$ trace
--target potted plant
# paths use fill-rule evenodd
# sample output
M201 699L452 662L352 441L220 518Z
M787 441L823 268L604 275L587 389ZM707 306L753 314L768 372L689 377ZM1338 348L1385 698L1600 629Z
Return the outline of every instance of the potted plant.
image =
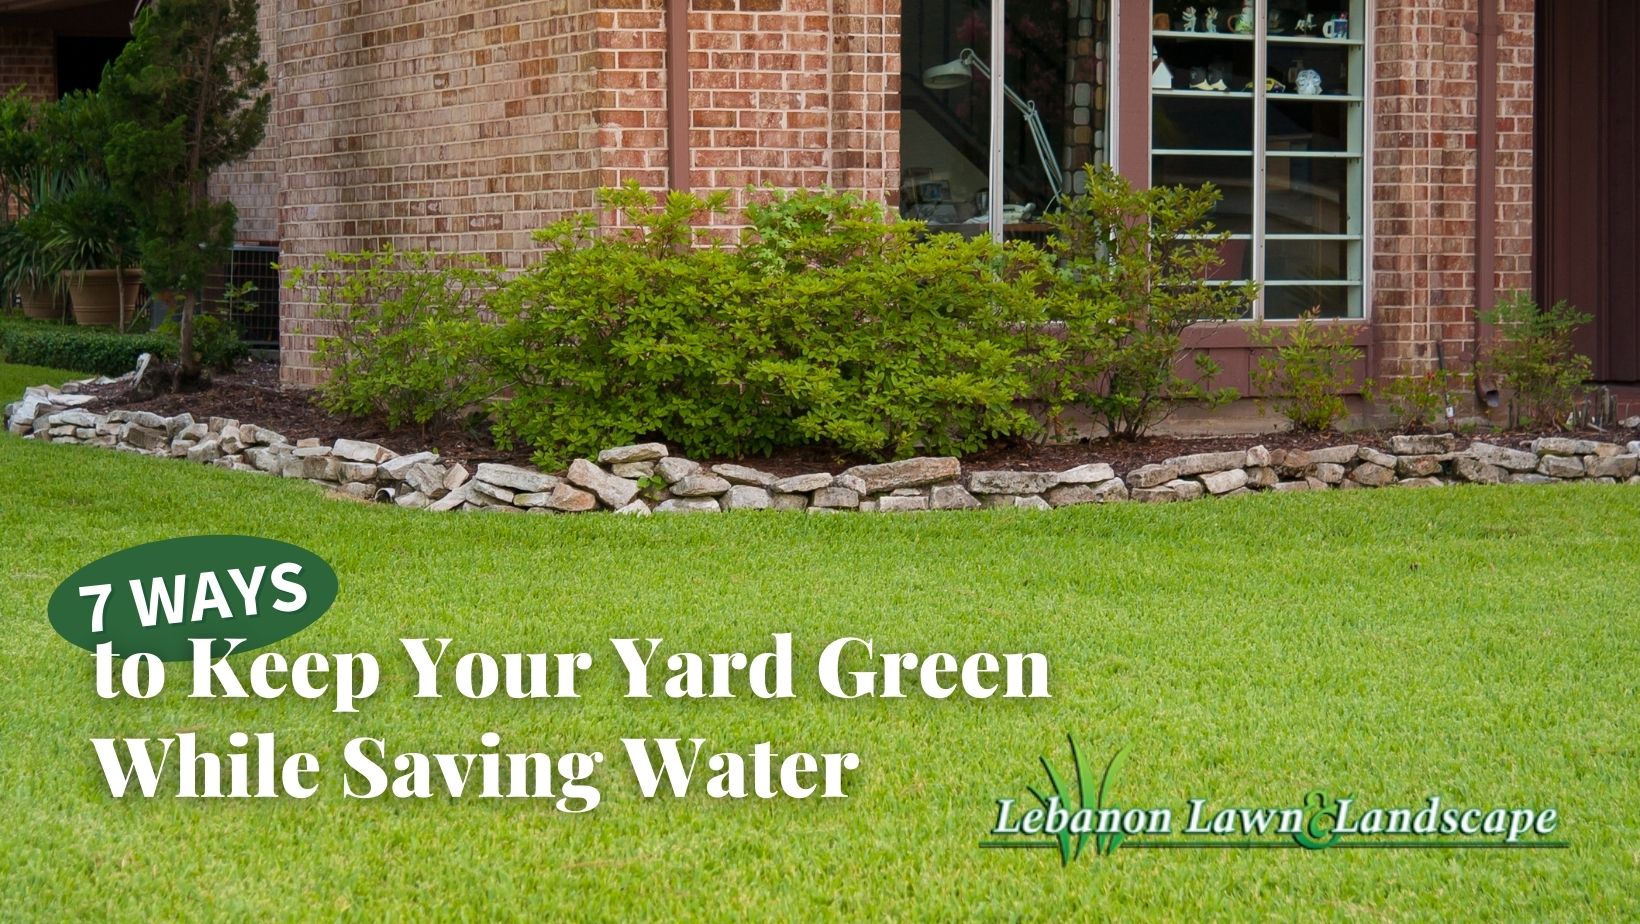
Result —
M37 212L29 212L19 217L16 221L0 224L0 291L16 293L20 299L25 316L32 319L62 320L66 318L68 305L60 274L63 266L60 254L51 244L51 229Z
M66 194L40 206L39 211L51 225L50 245L61 260L61 277L66 285L76 321L81 325L122 327L136 306L141 272L130 265L135 230L129 212L103 177L85 170L70 180Z

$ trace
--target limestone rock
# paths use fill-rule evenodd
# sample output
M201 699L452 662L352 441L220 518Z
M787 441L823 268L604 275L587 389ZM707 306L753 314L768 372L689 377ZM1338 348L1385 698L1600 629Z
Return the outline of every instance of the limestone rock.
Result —
M1444 487L1446 483L1437 478L1431 477L1414 477L1410 478L1403 478L1395 483L1400 487L1419 488Z
M470 499L474 502L483 503L487 499L503 505L512 505L517 493L511 489L502 487L481 481L474 481Z
M1540 473L1506 473L1502 479L1502 483L1509 484L1520 484L1543 485L1556 483L1556 479Z
M720 512L721 508L716 500L712 498L691 498L685 497L668 499L654 508L654 513L683 513Z
M1531 446L1532 451L1541 457L1549 455L1562 456L1581 456L1595 453L1597 449L1596 441L1558 437L1544 437L1534 440Z
M699 471L702 467L694 461L679 457L666 457L656 461L656 470L668 484L675 484L686 477Z
M1310 462L1315 465L1329 464L1342 466L1354 461L1359 451L1359 446L1355 444L1344 445L1309 451Z
M411 509L424 509L430 505L431 501L426 495L414 491L395 495L392 502L399 507Z
M377 444L347 439L337 439L331 452L341 460L378 463L389 461L395 457L395 453Z
M440 466L430 462L417 462L403 472L403 481L416 492L435 498L444 495L449 489L446 484L447 474Z
M1271 465L1271 453L1269 449L1261 444L1248 449L1242 466L1249 469L1267 467Z
M1180 473L1176 467L1164 463L1146 465L1129 472L1126 478L1126 482L1131 488L1144 489L1149 489L1157 487L1178 478Z
M1345 476L1345 470L1342 464L1327 462L1313 464L1312 471L1314 478L1330 485L1342 483Z
M1474 442L1468 448L1465 452L1480 461L1499 468L1517 472L1530 472L1536 469L1538 462L1538 456L1533 452L1497 446L1482 442Z
M547 502L541 506L564 512L583 512L595 510L598 499L591 493L575 488L563 483L558 483L552 488ZM618 506L624 507L625 503Z
M1307 451L1296 449L1276 450L1271 453L1271 463L1281 475L1291 478L1300 478L1306 475L1312 463L1312 459Z
M656 461L641 461L637 462L613 463L610 470L618 477L633 479L648 477L655 473ZM646 505L645 514L649 512Z
M155 428L142 426L133 421L126 426L121 436L121 441L144 451L160 451L168 449L169 443L169 437L163 427L163 421L160 427Z
M1205 489L1201 482L1194 480L1177 479L1168 483L1164 486L1172 489L1177 496L1182 500L1190 501L1199 499L1204 495Z
M863 478L846 472L833 477L831 486L843 488L853 491L862 496L868 494L868 486Z
M1052 509L1051 505L1040 496L1032 495L1024 496L1015 497L1013 506L1018 509L1022 509L1040 511L1047 511Z
M1626 479L1636 474L1640 459L1635 455L1626 454L1601 458L1595 457L1586 461L1587 473L1589 477L1607 477L1619 479Z
M1398 465L1396 456L1367 446L1361 446L1356 456L1359 460L1390 469L1395 469Z
M687 476L671 486L671 492L678 497L713 497L725 494L730 490L731 486L727 480L707 472L699 472Z
M1456 437L1450 433L1433 434L1396 435L1391 438L1391 451L1398 456L1436 455L1453 451L1456 445Z
M1396 479L1395 467L1381 465L1373 462L1362 462L1349 472L1349 479L1358 484L1369 487L1382 487L1393 483Z
M1120 479L1114 477L1097 485L1081 484L1062 485L1047 492L1045 498L1050 505L1056 507L1115 502L1129 499L1127 485Z
M636 499L628 504L614 511L615 515L638 516L648 516L652 515L652 511L649 505L644 501L640 499ZM633 463L617 463L620 464L635 464Z
M981 506L979 501L967 490L959 485L937 485L931 491L931 508L937 510L953 510L976 509Z
M729 489L723 500L723 507L727 510L760 510L769 509L772 505L772 499L769 491L765 488L748 484L736 484Z
M900 512L925 511L930 509L929 497L923 496L897 496L892 495L879 498L878 503L878 511L883 512Z
M438 457L436 453L424 451L406 455L398 456L380 464L378 474L391 479L402 479L404 473L416 464L433 462Z
M668 448L662 443L643 443L605 449L599 453L597 461L601 464L609 464L628 463L660 460L668 456Z
M1104 463L1092 463L1080 466L1058 474L1056 480L1058 485L1078 485L1101 484L1116 477L1111 465Z
M338 475L339 479L345 482L364 482L376 480L377 472L377 465L373 463L345 461L339 465Z
M775 491L790 494L805 494L831 486L834 476L824 473L798 475L781 479L773 486Z
M805 509L809 503L809 499L807 495L799 493L773 493L771 502L772 510L792 511Z
M1437 455L1410 455L1398 457L1395 467L1398 474L1404 478L1417 478L1433 476L1439 474L1443 468L1442 457Z
M1057 485L1058 473L1046 472L986 471L976 471L968 474L965 480L969 491L975 494L1037 495Z
M860 503L860 493L849 488L837 486L833 486L816 491L813 496L812 507L847 509L857 508Z
M1210 493L1214 495L1223 495L1242 488L1246 486L1249 480L1246 471L1240 468L1235 468L1226 471L1205 473L1201 474L1199 479L1202 485Z
M560 482L560 478L537 471L516 466L494 463L481 463L478 467L473 479L479 482L504 488L523 493L536 493L549 491Z
M1279 478L1274 468L1267 466L1257 466L1246 469L1248 479L1247 487L1257 489L1268 489L1273 487L1279 482Z
M454 490L469 481L471 476L467 468L458 463L449 468L445 474L442 483L444 490Z
M1453 461L1453 472L1460 479L1479 484L1498 484L1504 476L1504 470L1497 466L1466 454L1457 456Z
M1163 464L1175 467L1181 477L1214 472L1220 472L1241 468L1246 462L1246 451L1234 451L1232 452L1216 452L1195 454L1165 459Z
M222 455L218 441L214 439L207 439L188 450L187 457L188 461L196 463L210 463L219 459Z
M1557 478L1582 478L1585 473L1585 466L1583 460L1574 456L1551 455L1541 456L1538 471L1542 474Z
M570 466L566 476L568 481L594 492L603 503L613 509L623 507L637 497L640 489L635 481L614 476L585 459L576 459ZM674 485L674 493L685 493L677 490ZM650 445L664 449L658 444Z
M474 483L469 481L446 494L445 496L429 505L428 509L434 511L447 511L456 509L468 501L471 494Z
M900 488L917 487L952 481L961 474L961 466L957 459L949 457L919 457L887 463L856 466L847 470L843 474L858 477L865 483L865 493L884 493Z
M772 487L781 479L772 474L748 467L734 464L723 464L714 466L711 470L714 474L735 485L742 485L753 486L766 489Z

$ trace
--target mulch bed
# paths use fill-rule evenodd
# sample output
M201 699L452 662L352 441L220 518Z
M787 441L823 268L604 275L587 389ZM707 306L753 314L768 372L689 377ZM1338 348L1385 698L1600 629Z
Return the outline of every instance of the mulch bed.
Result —
M447 461L528 463L528 449L498 450L486 431L471 432L450 424L425 431L415 427L390 428L380 417L346 418L333 415L315 404L310 391L280 388L277 364L251 360L231 373L217 373L207 385L194 391L167 392L140 401L113 385L91 390L102 396L90 409L102 412L118 408L149 411L169 417L186 411L201 421L216 415L273 429L290 439L317 438L326 443L342 437L375 442L402 454L435 448ZM1387 448L1390 432L1313 433L1290 431L1247 436L1181 437L1155 436L1133 441L1102 439L1050 445L1021 442L1000 443L963 459L965 470L1061 471L1092 462L1107 462L1120 473L1170 457L1199 453L1240 450L1259 443L1271 449L1314 449L1349 443ZM821 471L836 472L869 460L821 447L805 447L749 459L716 458L700 460L708 463L737 462L782 476ZM1545 431L1485 432L1477 437L1498 445L1524 447ZM1621 443L1640 439L1640 430L1584 431L1554 434Z

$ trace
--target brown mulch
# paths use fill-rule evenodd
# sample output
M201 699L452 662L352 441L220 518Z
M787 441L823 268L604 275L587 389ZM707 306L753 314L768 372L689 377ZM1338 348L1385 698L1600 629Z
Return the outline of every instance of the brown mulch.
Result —
M146 410L169 417L186 411L202 421L216 415L273 429L291 439L316 438L327 443L342 437L375 442L402 454L436 448L446 461L528 463L528 449L501 450L495 447L487 431L472 432L451 424L424 431L416 427L390 428L381 417L347 418L334 415L315 404L311 391L280 388L277 363L250 360L231 373L216 373L207 385L192 391L168 392L138 400L114 385L90 390L102 397L90 409L103 412L115 409ZM1101 439L1049 445L1020 442L1001 443L962 458L966 470L1061 471L1087 463L1106 462L1120 473L1171 457L1199 453L1240 450L1260 444L1272 449L1313 449L1352 443L1387 449L1390 432L1319 433L1286 431L1246 436L1183 437L1153 436L1131 441ZM715 458L700 460L707 463L736 462L782 476L816 472L836 472L869 460L823 447L803 447L747 459ZM1499 445L1523 447L1536 437L1549 434L1542 431L1486 432L1477 437ZM1619 443L1640 439L1640 430L1588 431L1558 434Z

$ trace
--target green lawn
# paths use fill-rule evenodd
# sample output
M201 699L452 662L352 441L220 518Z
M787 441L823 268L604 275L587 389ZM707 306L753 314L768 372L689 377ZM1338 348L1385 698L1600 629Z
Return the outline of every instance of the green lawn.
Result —
M26 387L38 385L59 385L68 381L89 378L90 374L36 366L0 363L0 407L19 398Z
M308 485L0 435L1 620L5 739L0 755L4 912L11 918L485 917L503 907L519 918L1036 919L1635 919L1640 916L1640 624L1633 584L1640 567L1640 489L1614 487L1466 488L1273 496L1175 506L888 516L735 515L646 519L425 514L328 500ZM280 538L316 551L337 569L342 591L332 612L275 651L373 652L383 659L384 689L353 715L333 715L323 701L189 700L186 668L157 700L101 702L93 692L91 662L55 636L44 618L49 593L83 563L143 541L218 531ZM1291 804L1317 786L1379 805L1416 805L1432 793L1463 804L1557 806L1567 850L1122 850L1062 866L1053 850L979 850L998 797L1026 798L1046 753L1063 769L1068 731L1099 757L1130 746L1114 797L1130 805L1181 805L1194 794L1224 806ZM342 744L361 734L385 739L390 751L469 751L490 730L523 751L604 750L603 805L587 816L559 815L546 800L346 800L339 795ZM325 768L318 797L254 801L109 798L88 738L163 735L189 728L222 748L230 731L277 731L282 750L313 750ZM639 799L618 739L701 735L720 748L859 752L846 801ZM1051 701L830 700L812 673L819 646L841 635L874 636L882 651L1044 651L1052 663ZM761 650L773 631L795 633L798 698L782 701L627 701L608 637L656 635L691 651ZM415 701L398 637L454 636L452 651L591 651L599 660L576 701Z

